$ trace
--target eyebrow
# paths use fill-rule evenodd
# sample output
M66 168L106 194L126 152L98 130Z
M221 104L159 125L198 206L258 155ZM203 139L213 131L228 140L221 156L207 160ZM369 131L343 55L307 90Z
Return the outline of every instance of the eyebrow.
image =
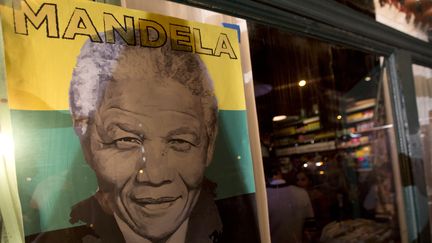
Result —
M133 125L129 125L128 123L132 124L136 122L136 123L140 123L138 118L136 117L143 116L147 116L145 115L140 115L133 112L116 107L112 107L110 108L111 112L114 112L114 115L122 115L126 121L126 122L119 121L117 118L111 119L109 118L112 118L112 114L107 120L107 122L104 122L104 127L107 129L114 127L117 127L127 132L139 133L142 132Z
M144 131L142 131L136 128L135 127L125 123L115 122L110 122L106 128L106 132L107 131L114 129L119 129L127 133L131 133L136 135L137 136L142 137L140 136L144 135Z
M107 126L115 126L126 132L130 132L140 136L142 134L144 134L144 131L141 130L136 128L135 126L132 126L128 124L121 122L114 122Z
M129 114L133 116L140 117L140 116L144 117L148 117L149 115L144 114L140 114L123 108L116 106L111 106L109 109L110 112L119 113L124 113Z
M179 113L190 116L197 120L200 120L200 117L192 113L186 112L181 111L172 109L160 109L163 111L170 111Z

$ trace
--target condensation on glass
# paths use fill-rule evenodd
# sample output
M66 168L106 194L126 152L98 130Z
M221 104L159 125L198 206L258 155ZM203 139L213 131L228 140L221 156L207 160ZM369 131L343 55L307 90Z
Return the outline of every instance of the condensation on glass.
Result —
M257 109L267 185L270 227L272 242L351 242L355 240L369 242L384 242L399 241L403 218L399 212L402 202L396 150L394 144L394 134L385 68L386 63L383 57L349 48L291 34L271 27L249 22L248 24Z

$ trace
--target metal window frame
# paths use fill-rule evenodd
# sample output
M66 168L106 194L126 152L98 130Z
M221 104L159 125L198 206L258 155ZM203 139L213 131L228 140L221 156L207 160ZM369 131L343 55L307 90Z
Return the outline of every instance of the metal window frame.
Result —
M402 181L408 222L413 225L408 225L410 242L431 242L428 213L423 212L428 207L425 181L420 140L420 134L412 67L413 63L425 66L432 67L432 44L420 40L377 22L373 19L331 0L170 0L172 1L227 14L279 28L297 34L316 38L338 44L346 45L361 50L385 56L389 61L390 92L393 110L395 132Z

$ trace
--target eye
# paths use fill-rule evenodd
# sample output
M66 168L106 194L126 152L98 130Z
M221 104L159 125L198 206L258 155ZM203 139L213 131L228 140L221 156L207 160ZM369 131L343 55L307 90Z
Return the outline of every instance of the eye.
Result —
M111 143L109 144L115 145L118 149L125 150L141 147L142 143L143 142L139 139L134 137L121 137L123 138L116 139Z
M195 145L188 141L183 139L170 139L168 142L168 143L173 150L180 152L186 152L190 150L191 150L192 146L196 146Z

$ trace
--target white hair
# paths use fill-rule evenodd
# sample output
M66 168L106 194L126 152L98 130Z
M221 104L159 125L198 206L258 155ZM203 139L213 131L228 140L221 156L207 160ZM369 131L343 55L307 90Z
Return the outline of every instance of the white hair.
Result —
M87 136L87 126L92 122L94 113L98 108L103 97L108 83L114 81L112 75L114 71L118 74L123 75L127 81L129 77L145 77L156 82L162 82L161 80L175 81L183 85L190 90L192 94L200 97L209 139L215 139L217 127L217 114L218 110L216 98L214 94L213 83L209 75L206 67L199 55L189 52L171 50L169 38L163 47L157 48L148 48L139 46L128 46L118 35L116 44L104 43L94 43L89 40L84 44L77 59L77 63L74 69L70 86L69 95L69 104L75 128L79 136ZM120 62L129 66L127 69L118 68ZM158 77L160 78L151 78L151 76Z

